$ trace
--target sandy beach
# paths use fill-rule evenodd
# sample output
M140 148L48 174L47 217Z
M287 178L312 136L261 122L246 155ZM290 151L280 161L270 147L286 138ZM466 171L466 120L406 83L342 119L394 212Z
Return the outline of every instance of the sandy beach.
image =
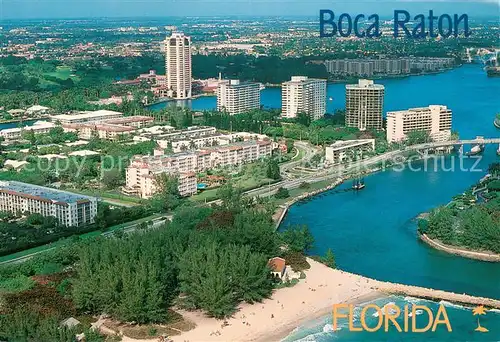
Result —
M185 318L196 322L196 328L181 335L172 337L175 342L222 341L280 341L303 322L331 313L333 303L347 302L352 303L367 302L383 295L375 290L380 282L338 270L334 270L311 259L307 259L311 266L309 270L305 271L306 277L293 287L276 290L270 298L265 300L261 303L240 305L238 312L231 318L227 319L228 326L222 327L223 321L210 318L199 312L193 312L179 311Z
M433 300L442 300L464 304L470 306L483 305L487 307L500 309L500 301L498 300L453 293L445 291L379 281L342 271L332 269L320 263L308 258L311 268L305 271L306 277L293 287L275 290L272 296L261 303L239 305L239 309L231 318L225 319L228 324L224 325L224 321L208 317L200 311L191 312L178 310L186 319L196 323L195 328L180 335L171 337L174 342L195 342L216 341L220 342L247 341L267 342L274 341L280 341L289 335L293 330L307 322L331 313L332 305L340 303L358 304L372 302L377 299L391 294L408 296ZM146 341L124 337L122 341L129 342Z

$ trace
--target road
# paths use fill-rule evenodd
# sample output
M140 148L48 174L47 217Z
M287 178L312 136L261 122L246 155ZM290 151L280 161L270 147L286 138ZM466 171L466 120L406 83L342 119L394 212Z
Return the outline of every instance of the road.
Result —
M58 246L52 247L39 251L32 253L13 259L1 262L0 261L0 265L4 265L15 264L20 263L26 261L39 254L58 248ZM121 231L124 233L131 233L135 231L140 227L140 223L138 223L111 231L103 232L100 236L112 236L113 233L117 231ZM155 218L148 222L148 229L160 227L162 225L168 220L170 221L172 219L172 215L169 215Z
M318 152L317 148L306 142L295 142L296 147L303 149L305 153L304 157L299 160L286 163L279 167L285 179L276 183L265 186L244 192L244 195L251 196L267 197L273 195L281 187L288 189L298 188L303 182L313 183L331 179L335 179L349 175L354 175L359 173L363 170L367 170L369 167L388 160L394 160L405 152L412 150L423 150L433 148L467 144L500 144L500 138L488 139L477 138L479 139L455 141L440 143L429 143L410 146L403 150L392 151L354 163L343 165L337 165L317 171L314 175L303 176L298 178L290 178L288 173L292 168L308 161ZM55 247L40 251L11 260L0 262L1 265L18 263L29 259L35 255L51 250L58 247ZM164 224L167 219L171 220L172 216L164 216L152 220L153 224L148 228L155 228ZM129 233L137 230L139 224L135 224L120 229L125 233ZM214 204L220 204L220 199L206 203L207 205ZM101 233L104 236L110 236L114 231ZM403 163L403 158L398 161Z

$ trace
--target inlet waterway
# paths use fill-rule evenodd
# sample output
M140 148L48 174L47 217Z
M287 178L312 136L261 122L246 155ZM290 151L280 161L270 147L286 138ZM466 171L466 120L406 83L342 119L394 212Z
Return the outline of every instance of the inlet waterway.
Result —
M450 157L438 163L436 172L433 164L428 164L427 171L417 171L406 169L400 172L392 171L381 172L365 178L367 186L362 192L326 193L291 207L280 229L295 224L307 224L315 237L316 242L311 254L323 255L329 247L334 251L338 266L344 270L381 280L422 286L500 299L500 264L471 260L437 251L417 240L415 218L421 213L448 202L456 195L467 189L485 175L489 164L500 159L496 155L497 146L489 146L479 162L475 159L464 159L462 163L455 157ZM493 126L494 117L500 110L500 79L487 77L480 65L466 65L459 68L439 74L380 80L376 82L385 85L385 111L440 104L448 106L453 112L453 130L458 131L461 138L473 138L477 136L500 137L500 131ZM336 108L345 108L345 84L328 84L328 98L327 109L331 114ZM269 88L261 91L261 101L265 108L281 108L281 88ZM195 110L214 109L216 105L216 97L202 97L190 102L189 106ZM157 110L168 104L160 103L150 109ZM425 166L416 164L414 169Z
M435 250L418 240L416 232L416 217L421 213L447 203L456 195L467 189L485 175L489 164L499 160L495 152L497 146L489 146L479 162L473 158L460 160L453 156L434 164L428 162L426 172L424 163L414 164L414 171L407 168L402 171L389 170L377 173L365 178L367 186L362 192L328 192L292 206L280 229L296 224L308 224L315 238L315 244L311 254L323 255L330 247L334 252L338 267L344 270L380 280L420 286L500 299L500 263L491 263L463 258ZM439 74L376 81L386 86L385 111L395 110L439 104L446 105L453 111L453 129L459 132L461 138L473 138L477 136L500 137L500 131L493 126L493 119L500 110L500 78L488 78L480 65L466 65L460 68ZM434 333L402 335L398 333L353 334L346 329L334 333L328 330L332 315L301 325L286 341L367 341L376 340L393 341L408 340L415 341L500 340L500 314L490 311L482 320L483 324L490 328L490 332L483 335L474 331L477 319L469 309L448 304L448 313L453 325L454 334L441 331ZM345 107L345 84L329 84L327 109L330 114L336 109ZM261 91L261 102L266 108L281 108L281 91L278 87ZM214 109L216 105L216 97L202 97L188 104L195 110ZM390 299L401 306L415 300L399 297ZM430 302L433 312L439 303ZM166 105L159 104L151 109L158 109Z
M323 255L329 247L334 251L338 267L344 270L380 280L421 286L500 299L500 263L491 263L463 258L435 250L418 240L416 232L416 217L421 213L449 202L451 198L467 189L485 175L489 164L499 160L495 152L498 146L489 146L479 162L475 159L463 159L461 168L459 159L453 156L436 163L437 171L432 163L428 163L426 172L424 163L413 164L416 171L408 169L401 171L390 170L374 174L364 179L367 186L362 192L325 193L291 207L280 229L296 224L308 224L315 238L315 246L311 254ZM458 69L437 75L382 81L386 88L385 111L434 104L444 104L453 110L453 129L459 132L461 138L473 138L477 136L500 137L500 131L493 126L494 115L500 111L500 79L488 78L478 65L467 65ZM398 341L402 340L419 341L470 341L475 340L500 341L500 313L489 311L483 321L490 329L490 333L482 334L474 331L477 316L473 316L471 310L460 306L448 305L447 310L453 325L454 334L443 331L402 335L394 331L362 334L351 333L346 329L333 333L328 328L332 315L322 317L319 323L309 322L299 328L286 341L369 341L373 340ZM329 92L342 107L342 85L330 85ZM409 304L407 298L397 297L394 301L400 305ZM435 313L438 303L429 302Z
M414 164L413 170L406 168L402 171L384 171L365 178L367 186L362 192L325 193L310 200L293 206L282 224L282 228L295 224L307 224L316 238L315 246L311 253L323 255L329 247L334 251L338 265L342 269L376 279L500 299L500 264L471 260L437 251L417 240L415 218L421 213L448 202L456 195L463 192L485 175L489 164L498 160L495 151L498 146L488 146L480 161L473 158L462 159L462 164L457 157L449 157L442 161L428 163L426 172L424 163ZM468 65L442 74L385 81L386 91L386 110L398 109L433 104L444 104L453 110L453 129L459 132L461 138L472 138L479 135L487 137L499 137L500 133L492 124L495 115L500 109L500 79L488 78L478 65Z

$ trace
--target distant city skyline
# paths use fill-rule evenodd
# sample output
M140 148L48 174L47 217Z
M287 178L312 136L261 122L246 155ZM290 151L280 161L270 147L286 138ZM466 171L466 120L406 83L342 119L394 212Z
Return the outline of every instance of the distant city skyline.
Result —
M415 15L419 13L426 13L431 9L438 13L466 13L472 18L477 17L493 16L500 13L498 1L494 0L487 0L455 1L449 0L427 1L400 0L396 1L361 0L353 1L343 0L339 1L311 0L169 0L138 0L132 1L110 0L0 0L0 20L15 19L75 18L104 17L157 17L180 16L273 16L295 16L299 15L308 16L317 16L320 9L331 9L337 13L341 12L389 15L396 9L404 9Z

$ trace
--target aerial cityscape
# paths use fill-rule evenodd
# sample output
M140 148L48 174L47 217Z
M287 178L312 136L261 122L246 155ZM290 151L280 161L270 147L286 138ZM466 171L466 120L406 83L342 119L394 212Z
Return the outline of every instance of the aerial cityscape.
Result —
M79 0L49 12L50 0L32 3L22 0L18 7L9 2L1 6L0 41L0 341L164 341L499 341L500 333L500 5L495 1L479 0L455 4L450 0L432 2L359 0L350 4L333 1L336 28L325 38L322 15L334 12L318 1L186 1L126 2L121 9L110 0L98 4ZM344 18L351 32L353 18L367 26L371 21L356 13L377 14L377 36L343 34ZM391 13L395 11L413 13L406 22L413 35L395 34L406 30ZM453 18L464 26L451 35ZM449 17L449 34L443 33L443 22Z

